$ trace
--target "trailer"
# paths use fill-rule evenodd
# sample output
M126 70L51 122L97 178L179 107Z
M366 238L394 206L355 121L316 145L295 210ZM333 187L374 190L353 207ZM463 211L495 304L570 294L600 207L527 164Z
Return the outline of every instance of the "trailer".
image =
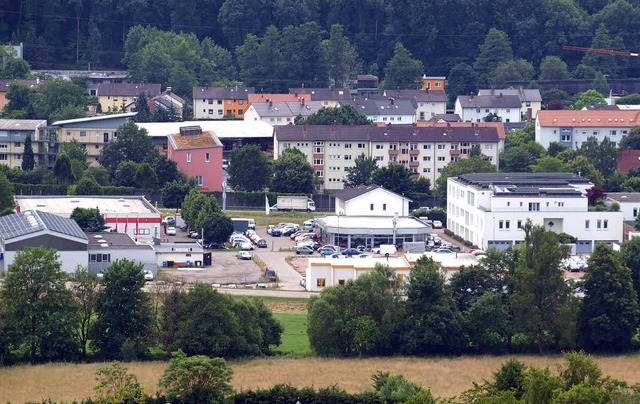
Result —
M271 206L270 209L272 211L288 211L299 210L304 211L311 212L316 210L315 203L313 200L305 196L278 196L276 205Z

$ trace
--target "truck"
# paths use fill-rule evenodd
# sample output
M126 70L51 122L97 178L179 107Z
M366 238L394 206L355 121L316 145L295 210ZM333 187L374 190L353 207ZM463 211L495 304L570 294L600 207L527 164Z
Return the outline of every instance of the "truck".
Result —
M272 211L277 210L281 211L286 210L301 210L311 212L316 210L315 203L313 200L305 196L278 196L276 205L274 205L269 209Z
M232 221L234 225L234 231L237 232L242 233L244 234L250 227L250 219L242 218L231 218Z

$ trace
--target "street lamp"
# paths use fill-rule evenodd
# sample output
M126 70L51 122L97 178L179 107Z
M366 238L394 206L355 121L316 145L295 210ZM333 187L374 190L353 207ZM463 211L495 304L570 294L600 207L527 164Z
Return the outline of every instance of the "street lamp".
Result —
M393 232L393 244L395 247L396 243L397 224L398 222L398 214L396 211L392 220Z
M223 180L222 183L222 194L223 208L223 212L226 212L226 190L227 184L226 180Z

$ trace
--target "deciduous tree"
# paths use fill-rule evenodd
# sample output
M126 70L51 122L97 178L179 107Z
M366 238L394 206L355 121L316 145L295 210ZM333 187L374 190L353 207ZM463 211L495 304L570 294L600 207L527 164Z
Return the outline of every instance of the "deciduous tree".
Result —
M373 180L373 174L378 167L374 158L365 156L363 153L354 160L354 165L345 169L346 174L344 182L344 187L352 187L360 185L370 185Z
M584 284L585 296L582 303L578 320L578 327L580 334L581 346L591 351L625 351L631 349L631 339L637 329L639 312L638 299L632 279L632 272L621 262L619 257L612 248L603 243L598 243L589 260L588 270L584 278Z
M256 144L248 144L242 147L234 149L231 154L229 168L228 167L229 177L229 185L239 191L262 191L268 185L273 173L273 164L265 152L263 152L260 146Z
M389 164L391 165L376 168L371 175L371 180L373 184L378 185L384 188L401 195L409 194L412 190L411 171L401 164Z
M0 217L8 214L13 213L15 206L15 202L13 188L12 184L4 173L0 171Z
M209 242L223 243L229 240L230 237L234 230L233 221L223 213L219 212L208 215L205 217L202 227L204 231L202 237Z
M556 56L546 56L542 61L539 68L539 76L538 76L540 80L562 80L569 79L570 75L567 64L563 60Z
M420 60L414 59L410 51L403 46L399 41L395 46L393 57L387 63L385 69L384 88L389 89L414 89L418 87L420 79L424 72L424 68L423 64Z
M78 323L76 331L82 352L82 357L87 358L87 347L89 339L89 332L95 320L94 314L99 290L100 281L96 274L92 273L85 266L78 266L73 276L73 282L71 288L72 294L78 308L77 313L77 321Z
M304 154L299 150L295 148L285 150L275 162L274 167L274 176L271 182L271 191L277 192L310 194L315 190L316 180L313 167L307 160Z
M30 171L34 169L35 163L34 155L31 138L31 135L27 135L24 144L24 150L22 158L21 168L25 171Z

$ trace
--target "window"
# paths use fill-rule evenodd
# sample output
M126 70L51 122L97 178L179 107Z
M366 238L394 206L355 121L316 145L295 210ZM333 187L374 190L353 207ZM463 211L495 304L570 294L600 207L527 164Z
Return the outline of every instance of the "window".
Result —
M603 220L603 229L607 230L608 228L608 220L604 219L606 220Z
M445 161L445 157L443 156L439 156L438 158L437 156L437 161L439 162L443 162Z
M238 103L239 105L243 105L244 104L244 100L240 99L239 101L238 99Z
M585 229L588 230L590 229L590 220L585 220Z
M7 154L0 154L0 161L7 161L8 157L7 159Z
M431 161L431 157L429 156L423 156L423 161L427 161L425 162Z
M481 112L480 108L477 108L476 111L476 113L480 113Z
M389 146L389 150L397 150L397 144L390 144Z
M209 109L208 112L208 114L213 114L214 110L213 109Z
M431 169L429 168L423 168L423 173L430 173L431 171Z
M205 162L210 162L210 153L206 152L208 153L205 153Z
M602 220L597 220L597 228L599 231L602 227Z
M385 202L383 205L383 211L386 211L387 209L387 205Z
M21 159L21 155L19 154L15 154L14 157L14 159L19 160Z
M201 176L196 176L195 179L196 177L197 184L198 186L202 186L203 184L203 177Z
M404 155L408 154L408 149L404 148L403 148L400 150L400 154Z
M324 153L324 147L314 147L314 153L319 154Z
M505 223L505 229L508 230L510 229L510 220L506 220Z
M0 149L7 149L8 145L7 147L7 144L0 144Z
M315 176L318 177L324 177L324 174L323 170L316 170L315 172Z
M324 159L314 159L313 162L314 165L323 165L324 163Z
M376 144L376 149L379 150L383 149L384 147L384 145L382 144Z
M564 207L564 202L558 202L558 207Z
M340 159L340 155L332 154L334 155L328 155L328 158L331 159Z
M21 147L21 143L19 142L15 142L14 145L14 147L19 148Z
M338 285L343 286L347 283L346 282L345 279L339 279L338 281Z
M344 146L345 149L350 149L352 148L352 144L350 143L345 143Z
M615 130L610 130L610 134L611 136L615 136L617 135L617 131Z
M358 143L357 146L358 149L364 149L365 147L365 143Z
M226 102L229 106L232 102L230 99L227 99Z
M289 142L285 142L282 144L282 148L285 149L287 149L291 147L291 144Z
M424 144L423 146L423 150L431 150L431 145L429 144Z
M191 161L191 153L187 153L186 156L186 160L189 164Z
M322 288L324 288L326 285L326 279L324 278L318 278L317 281L317 287Z
M518 220L517 223L517 228L520 229L522 228L522 220Z
M492 150L493 148L493 144L485 144L484 147L485 150Z
M418 149L418 145L416 143L412 143L411 145L410 143L410 150L416 150Z
M352 156L350 155L344 155L344 160L346 161L350 161L352 160Z
M324 142L322 141L314 141L313 145L316 146L324 146Z
M222 109L218 109L217 114L219 115L223 115L223 111ZM212 113L212 111L211 109L209 113Z
M410 162L414 162L418 161L418 156L410 156Z
M382 156L376 156L375 159L375 161L383 162L384 161L384 157Z
M217 104L220 105L224 104L223 103L223 101L221 100L217 100Z
M103 262L107 263L111 262L110 258L110 254L90 254L89 257L89 261L92 262Z
M531 211L539 211L540 209L540 203L529 203L528 206L528 210Z
M86 137L86 131L80 131L80 137Z
M501 231L504 227L504 222L503 220L499 220L499 228Z
M571 140L571 135L565 134L564 133L561 137L561 141L564 142L570 142Z
M212 105L213 103L213 99L209 99L208 102L209 105Z
M633 208L633 217L636 217L637 219L638 213L638 208Z
M438 144L437 147L438 150L445 150L446 146L445 144Z
M373 211L374 209L374 204L372 204L374 203L370 204L370 210Z

